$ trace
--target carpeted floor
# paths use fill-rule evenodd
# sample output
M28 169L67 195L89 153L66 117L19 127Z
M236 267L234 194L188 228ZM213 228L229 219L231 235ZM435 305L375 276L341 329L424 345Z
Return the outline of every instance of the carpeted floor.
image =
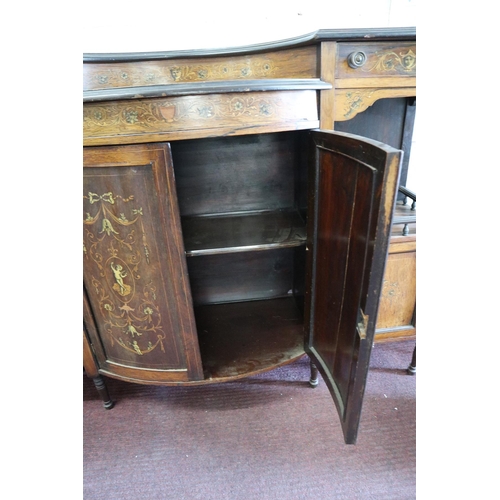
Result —
M322 378L316 390L308 387L309 363L307 358L264 374L236 382L198 387L151 387L106 379L110 393L117 405L111 410L104 409L91 381L84 375L83 432L83 491L85 500L272 500L276 499L291 500L407 500L416 498L416 378L405 374L415 342L375 344L373 351L357 445L345 445L335 408Z

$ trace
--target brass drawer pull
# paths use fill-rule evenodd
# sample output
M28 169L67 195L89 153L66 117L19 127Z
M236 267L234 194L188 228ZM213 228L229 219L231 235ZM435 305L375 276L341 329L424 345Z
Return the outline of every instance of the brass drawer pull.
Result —
M351 68L356 69L363 66L365 63L367 58L366 54L362 51L355 51L357 52L353 52L348 56L347 60L348 64Z

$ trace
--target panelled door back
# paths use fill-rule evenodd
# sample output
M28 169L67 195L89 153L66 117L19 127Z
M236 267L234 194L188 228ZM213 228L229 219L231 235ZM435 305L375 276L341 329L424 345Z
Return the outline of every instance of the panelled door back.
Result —
M132 381L149 382L198 380L203 378L183 245L169 144L84 148L83 204L84 280L88 304L84 309L89 334L102 373L121 376Z
M350 134L315 131L311 133L314 141L315 168L311 168L309 210L313 216L308 228L308 281L311 287L306 294L306 328L308 335L306 350L320 370L331 392L340 415L346 442L355 443L376 321L378 302L383 276L402 153L386 145Z

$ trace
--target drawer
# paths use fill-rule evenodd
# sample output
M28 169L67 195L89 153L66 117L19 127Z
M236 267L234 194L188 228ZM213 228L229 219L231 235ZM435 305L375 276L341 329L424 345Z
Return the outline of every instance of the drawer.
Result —
M319 127L317 90L313 89L307 90L221 93L164 97L145 99L113 100L85 103L83 107L83 122L84 146L127 144L166 141L228 135L243 135L315 128Z
M387 85L391 85L391 79L399 79L404 76L409 84L416 75L416 42L382 42L380 43L339 43L337 50L336 78L340 80L347 79L388 79ZM345 82L340 87L352 86Z
M184 83L199 83L215 81L223 81L286 78L315 78L317 74L316 48L311 46L301 48L258 54L234 55L214 57L168 57L151 60L136 61L86 62L83 66L83 90L89 90Z

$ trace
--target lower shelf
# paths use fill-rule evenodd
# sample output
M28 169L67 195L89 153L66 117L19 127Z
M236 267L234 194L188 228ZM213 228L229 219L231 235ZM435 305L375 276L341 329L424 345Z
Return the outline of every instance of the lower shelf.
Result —
M304 355L303 319L294 299L290 297L267 300L197 306L195 313L205 378L204 382L220 382L266 371L295 360Z

